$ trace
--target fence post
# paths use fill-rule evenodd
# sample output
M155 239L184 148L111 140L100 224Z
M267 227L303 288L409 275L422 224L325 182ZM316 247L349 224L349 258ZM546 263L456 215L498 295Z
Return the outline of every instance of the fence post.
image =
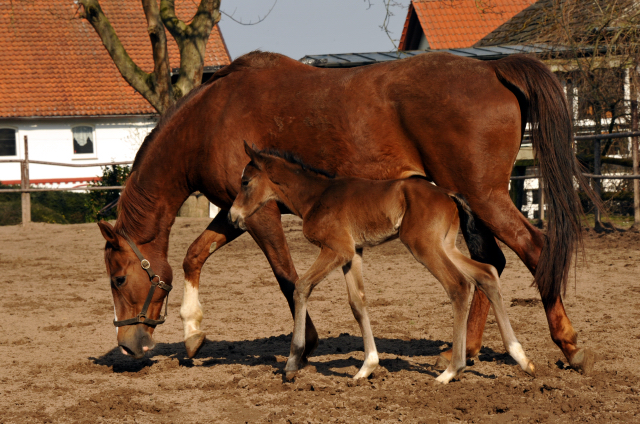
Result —
M593 143L594 153L594 175L601 175L601 139L594 139ZM594 228L598 229L602 227L601 220L601 213L600 209L596 206L594 213ZM596 195L599 199L602 199L601 186L601 181L598 179L592 179L594 191Z
M640 179L633 179L634 199L634 225L636 228L640 227ZM638 137L632 137L632 153L633 175L639 175L639 166ZM638 104L637 100L632 100L631 103L632 127L632 131L638 131Z
M544 181L542 177L541 176L538 180L539 190L539 218L541 222L545 220L545 200Z
M28 189L30 185L29 178L29 168L28 145L28 139L26 135L24 137L24 159L21 163L21 189ZM25 226L31 222L31 212L30 193L26 193L22 192L21 195L22 217L22 225Z

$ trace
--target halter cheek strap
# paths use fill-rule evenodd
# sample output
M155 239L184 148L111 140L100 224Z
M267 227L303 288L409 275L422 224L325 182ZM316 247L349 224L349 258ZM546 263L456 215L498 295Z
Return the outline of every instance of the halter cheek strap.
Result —
M114 319L114 326L119 327L129 325L134 325L140 323L154 327L165 322L168 306L168 293L171 291L172 287L162 281L158 275L154 273L148 260L144 258L142 254L134 243L125 235L124 237L129 245L140 261L140 265L148 274L151 285L148 294L141 311L136 317L124 320L118 321ZM146 315L156 288L157 287L167 292L165 307L165 313L156 320L150 319Z

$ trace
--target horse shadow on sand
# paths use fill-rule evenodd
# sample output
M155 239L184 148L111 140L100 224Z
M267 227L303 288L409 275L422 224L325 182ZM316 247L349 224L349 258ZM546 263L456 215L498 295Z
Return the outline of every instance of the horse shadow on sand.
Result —
M291 334L251 340L235 341L216 341L206 340L196 357L197 362L187 357L183 343L159 343L144 359L136 360L122 354L119 348L115 348L100 357L88 357L94 364L111 367L114 373L138 373L150 368L160 361L155 357L167 357L177 359L179 366L190 367L210 367L221 364L236 364L252 366L267 365L283 371L290 346ZM440 340L415 339L411 340L376 338L376 345L380 354L397 355L394 359L382 358L378 369L393 373L405 370L427 374L436 377L442 372L435 364L440 353L451 347L450 343ZM351 377L362 364L362 359L355 358L354 354L360 357L363 350L362 337L343 333L336 337L321 339L318 347L310 359L310 365L314 366L318 373L328 376L340 376ZM506 353L496 352L489 348L483 347L478 357L467 360L467 365L472 366L476 360L514 366L518 364ZM465 372L469 372L484 378L494 379L496 375L486 375L468 368ZM317 356L338 355L342 357L319 362ZM415 362L401 357L409 358L418 357Z

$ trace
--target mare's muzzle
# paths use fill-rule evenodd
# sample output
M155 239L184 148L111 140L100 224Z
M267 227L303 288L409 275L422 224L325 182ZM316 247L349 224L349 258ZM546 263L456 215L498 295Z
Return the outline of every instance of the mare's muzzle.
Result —
M124 237L140 261L141 266L148 274L151 285L141 311L136 317L119 321L115 319L113 322L116 327L135 325L135 331L127 328L124 336L119 344L126 352L137 358L142 358L146 350L152 349L155 345L150 335L141 324L152 327L164 323L167 315L168 301L168 294L173 287L162 281L158 275L152 271L149 260L145 259L134 243L125 235ZM156 320L147 317L148 310L157 287L167 292L165 308L165 313Z

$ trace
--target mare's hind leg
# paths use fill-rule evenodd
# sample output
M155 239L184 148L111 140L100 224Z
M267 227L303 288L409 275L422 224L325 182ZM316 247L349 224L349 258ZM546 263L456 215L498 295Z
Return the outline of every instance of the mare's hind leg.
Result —
M183 299L180 312L184 328L184 341L188 357L193 358L202 345L206 335L200 328L203 315L203 309L198 297L199 285L201 271L204 264L211 254L243 233L244 231L233 227L227 220L227 211L221 210L205 230L191 245L183 262L183 267L185 275L185 281Z
M379 362L378 355L367 311L362 272L362 248L356 250L356 254L351 261L343 267L347 288L349 302L353 313L360 327L364 342L365 358L363 365L359 371L354 377L354 379L364 378L368 377L377 366Z
M483 292L489 300L493 308L498 325L506 350L525 372L532 376L535 376L535 367L532 361L527 358L521 345L518 341L512 328L504 305L500 287L500 280L497 271L493 266L477 262L470 259L461 254L453 245L449 256L463 271L474 279L479 290Z
M467 199L473 211L490 229L493 233L516 253L534 275L540 258L540 254L544 244L544 238L541 232L530 224L526 218L517 210L505 189L499 191L494 189L492 197L483 199L468 196ZM577 335L565 311L561 297L542 298L552 339L565 355L573 368L586 372L591 371L596 357L591 350L577 347Z
M328 275L333 270L338 267L343 265L348 261L347 257L337 254L334 250L323 247L318 257L306 273L296 282L294 296L295 304L294 323L294 327L291 345L290 355L285 367L285 375L287 379L292 378L297 370L303 365L304 352L306 352L305 332L307 312L307 301L314 287Z

